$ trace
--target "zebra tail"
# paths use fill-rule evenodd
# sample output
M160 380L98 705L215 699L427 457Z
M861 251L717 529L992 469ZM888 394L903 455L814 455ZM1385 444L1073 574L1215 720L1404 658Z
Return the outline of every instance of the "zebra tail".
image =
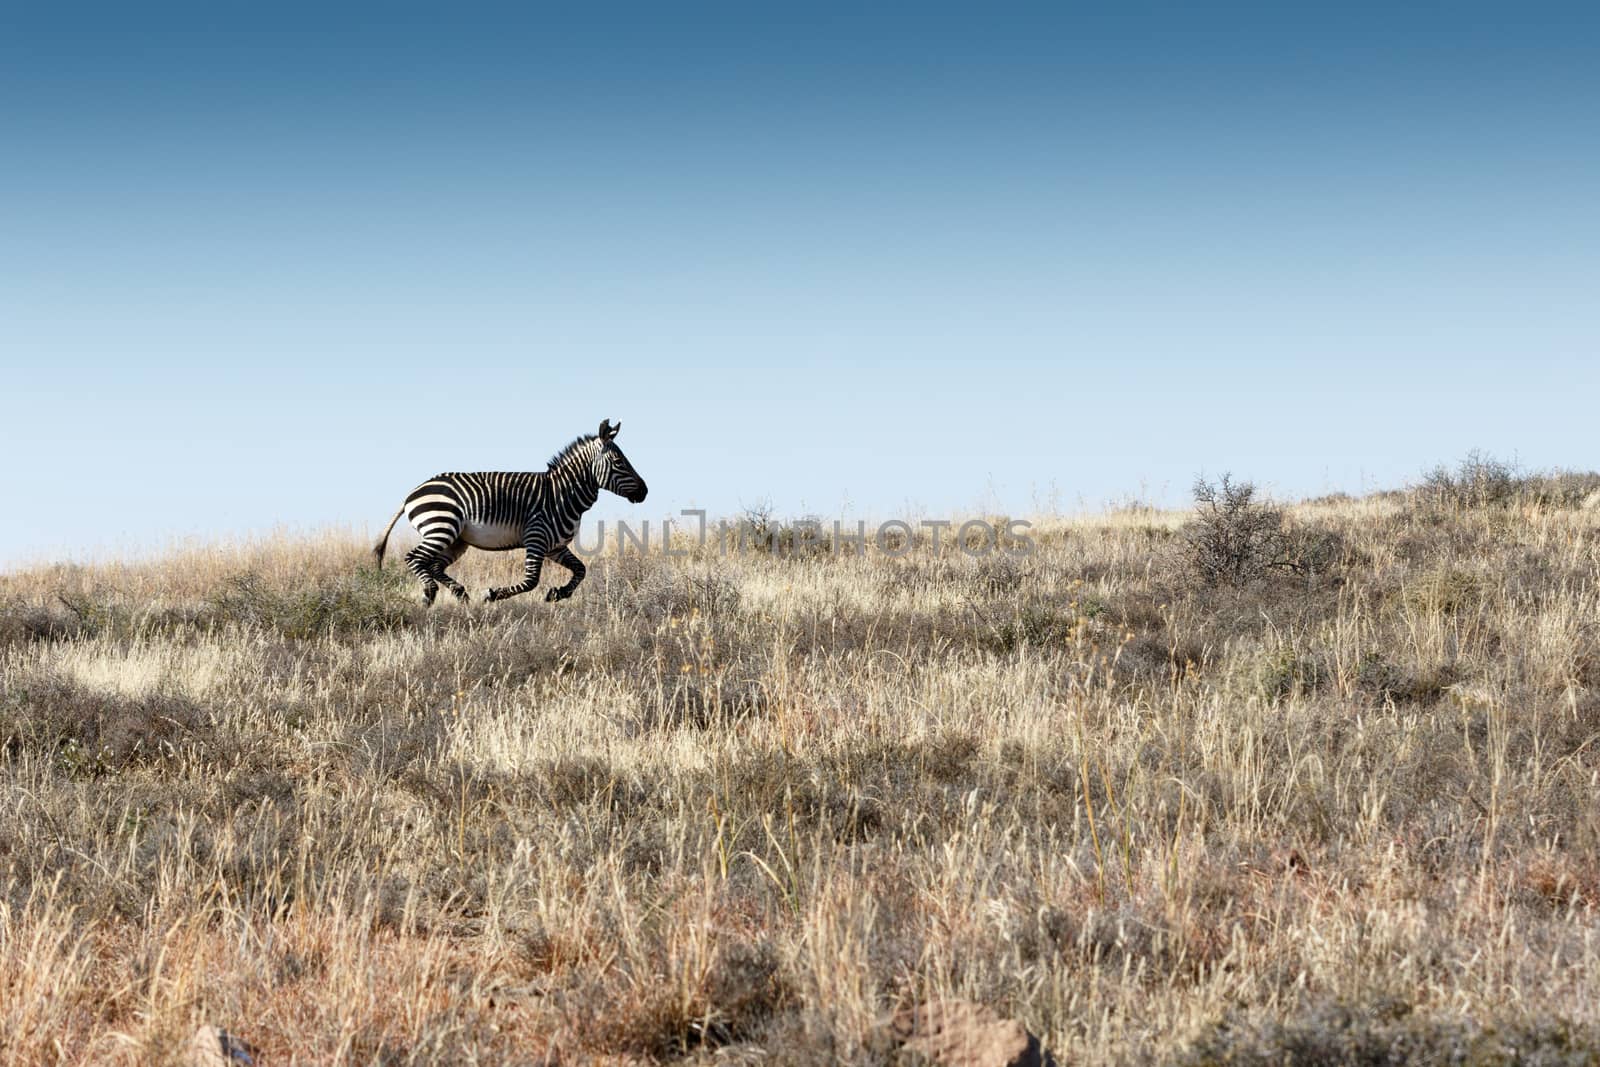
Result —
M404 510L403 506L391 519L383 534L374 546L372 550L377 567L381 570L390 533Z

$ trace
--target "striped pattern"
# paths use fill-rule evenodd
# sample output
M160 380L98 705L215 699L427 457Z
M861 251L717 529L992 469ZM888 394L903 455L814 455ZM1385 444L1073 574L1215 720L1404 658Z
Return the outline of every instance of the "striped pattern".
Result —
M605 420L596 435L581 436L555 455L545 472L440 473L412 490L373 550L381 567L390 531L403 513L422 538L406 556L407 567L422 581L425 601L432 604L440 584L464 600L468 592L445 571L470 547L493 551L523 548L525 552L524 580L517 585L487 590L486 599L491 601L519 595L537 587L544 559L553 559L571 572L570 581L546 594L552 602L570 597L584 577L585 567L570 548L582 517L605 489L636 503L644 500L648 489L614 440L621 427Z

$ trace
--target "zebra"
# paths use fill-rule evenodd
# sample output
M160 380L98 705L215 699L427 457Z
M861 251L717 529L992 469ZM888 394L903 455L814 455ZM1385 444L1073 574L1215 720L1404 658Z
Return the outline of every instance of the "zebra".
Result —
M552 457L545 472L441 473L412 490L373 548L377 566L381 568L390 533L403 513L421 536L421 542L404 556L408 567L422 582L425 603L431 605L441 584L459 599L467 600L467 590L445 571L470 547L493 551L525 549L524 580L516 585L486 590L485 601L497 601L525 593L537 587L544 559L552 559L570 571L570 581L547 592L548 602L570 598L585 577L586 567L569 548L584 513L594 505L602 488L637 504L646 499L647 485L614 441L621 428L604 419L595 435L580 435Z

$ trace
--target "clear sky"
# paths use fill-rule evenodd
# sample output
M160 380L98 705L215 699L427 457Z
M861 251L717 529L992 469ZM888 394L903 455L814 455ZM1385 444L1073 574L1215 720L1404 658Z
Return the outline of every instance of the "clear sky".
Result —
M609 417L653 493L636 517L696 504L724 514L766 498L783 514L890 516L1091 506L1136 493L1180 503L1195 473L1230 470L1288 496L1399 485L1475 446L1533 466L1595 467L1600 341L1600 11L1593 4L821 4L204 3L14 4L0 12L0 355L7 507L0 512L0 564L158 547L166 538L342 523L379 528L413 484L442 469L541 469L552 450Z

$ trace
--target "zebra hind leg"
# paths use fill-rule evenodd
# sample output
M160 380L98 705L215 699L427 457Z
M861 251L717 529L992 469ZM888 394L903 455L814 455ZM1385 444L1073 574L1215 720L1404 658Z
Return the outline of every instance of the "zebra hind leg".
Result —
M440 562L434 573L438 581L451 591L456 598L463 601L468 600L468 592L462 585L447 573L445 568L457 562L465 552L468 546L464 540L459 539L452 544L448 550L446 559Z
M408 552L405 558L408 568L422 582L424 602L428 605L433 605L440 583L460 599L467 599L467 593L464 587L445 572L445 568L459 558L466 547L464 543L458 542L447 550L441 550L437 546L426 543L419 545Z
M406 553L405 560L407 567L422 584L423 597L425 604L431 606L437 594L438 584L432 575L431 561L427 554L423 552L423 546L419 546Z

